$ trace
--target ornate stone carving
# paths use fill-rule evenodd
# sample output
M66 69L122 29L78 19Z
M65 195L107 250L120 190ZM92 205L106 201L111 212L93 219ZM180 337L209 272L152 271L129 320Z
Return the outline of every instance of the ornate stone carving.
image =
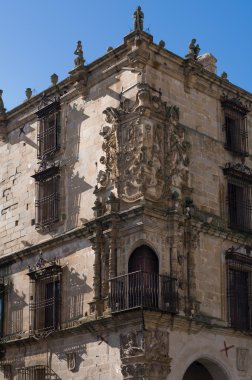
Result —
M139 5L133 15L134 19L134 30L141 30L142 32L143 28L143 23L144 13L142 11L140 6Z
M198 43L196 46L196 39L192 39L190 43L188 48L189 50L187 56L186 54L186 58L190 58L196 60L197 60L197 58L201 49L200 48Z
M4 107L4 103L2 98L3 90L0 90L0 115L4 115L6 111L6 109Z
M105 154L100 159L100 163L105 167L98 173L98 182L101 188L116 187L119 198L127 202L134 202L139 199L144 198L157 202L170 196L172 186L176 189L181 189L187 182L187 167L189 163L188 154L189 145L184 139L184 129L178 125L179 115L179 109L175 106L168 107L161 99L161 93L155 97L147 84L141 83L138 87L135 104L130 107L129 102L121 102L118 110L110 107L105 110L106 120L111 126L104 126L100 133L104 140L102 148ZM182 190L178 190L179 196Z
M236 365L238 370L241 371L246 371L248 370L249 358L249 350L245 348L241 348L239 346L236 350Z
M120 338L120 354L122 359L136 356L143 355L144 354L143 341L143 337L142 333L132 331L125 335L121 335Z
M82 45L81 41L78 41L77 44L77 46L74 52L74 53L77 57L74 59L75 67L82 66L84 65L85 61L83 56L83 52Z
M169 334L166 332L155 330L153 331L147 331L145 334L145 351L147 356L149 360L153 360L160 361L164 360L165 361L169 359Z
M125 335L121 335L120 351L122 363L122 372L124 379L133 378L148 378L148 376L155 378L166 379L168 374L170 371L170 364L171 360L169 357L169 333L157 330L152 331L132 331Z

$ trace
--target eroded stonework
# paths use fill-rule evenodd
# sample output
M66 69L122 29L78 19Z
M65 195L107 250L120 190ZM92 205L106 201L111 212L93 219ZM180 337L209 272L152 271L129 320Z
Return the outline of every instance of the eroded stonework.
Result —
M184 130L179 124L179 109L175 106L167 106L166 102L162 101L161 94L153 96L153 90L146 84L140 83L138 87L135 104L130 105L122 101L118 109L110 107L105 110L106 120L110 125L103 127L101 134L104 140L102 147L105 154L100 158L100 162L105 168L98 173L98 182L101 188L115 187L119 198L128 203L134 202L142 198L157 202L168 198L172 191L177 191L180 195L182 186L187 184L188 180L187 176L189 160L188 153L190 145L184 139Z
M124 379L140 379L144 378L149 379L165 379L170 371L170 364L171 360L169 357L169 333L157 330L152 331L130 331L128 334L120 336L120 354L122 362L122 372Z

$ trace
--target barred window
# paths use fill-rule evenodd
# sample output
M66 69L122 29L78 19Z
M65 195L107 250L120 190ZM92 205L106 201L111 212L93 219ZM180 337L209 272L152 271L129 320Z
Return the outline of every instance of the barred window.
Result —
M40 365L36 365L38 366L25 367L17 369L17 379L20 380L45 380L46 378L50 379L52 377L46 377L46 366Z
M60 105L59 101L55 100L51 100L47 97L43 97L41 104L41 109L36 113L38 117L39 121L39 126L37 138L38 147L37 154L39 159L44 160L53 155L60 147Z
M248 109L237 99L228 99L226 96L222 98L222 105L224 110L225 120L224 124L225 134L225 148L233 152L238 155L243 156L248 156L248 142L247 121L247 117Z
M30 314L30 327L31 333L38 335L51 332L60 328L60 297L61 291L60 287L61 267L55 262L45 264L47 263L40 257L40 262L34 270L30 270L28 274L30 278L30 302L29 306Z
M252 232L252 175L251 170L244 165L240 164L233 165L227 164L224 170L224 174L228 175L228 183L227 202L228 206L229 226L230 228L235 229L246 232Z
M4 301L5 287L3 278L0 278L0 337L1 339L4 335Z
M239 253L233 252L232 250L226 254L227 268L227 287L228 309L229 322L233 328L241 330L252 330L252 257Z
M59 203L60 199L59 188L60 172L59 167L54 166L44 170L35 174L31 177L35 178L36 193L35 206L35 224L37 228L44 227L48 227L59 220Z

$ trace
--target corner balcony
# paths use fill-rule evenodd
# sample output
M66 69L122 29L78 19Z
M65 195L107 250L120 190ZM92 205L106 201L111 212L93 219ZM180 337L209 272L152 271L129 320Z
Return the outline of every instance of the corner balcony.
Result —
M112 313L120 312L136 308L140 308L161 311L169 313L177 313L178 298L177 287L177 280L168 276L152 273L148 273L141 271L137 271L110 279L110 307Z

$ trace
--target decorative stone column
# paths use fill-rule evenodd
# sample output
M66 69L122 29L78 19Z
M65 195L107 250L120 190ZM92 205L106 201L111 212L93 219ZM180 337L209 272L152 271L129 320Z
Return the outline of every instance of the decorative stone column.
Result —
M101 288L101 255L102 233L102 229L97 226L96 234L95 234L89 239L92 245L92 248L94 252L95 256L93 268L94 268L93 286L94 292L94 296L93 301L90 302L90 313L99 315L102 313Z

